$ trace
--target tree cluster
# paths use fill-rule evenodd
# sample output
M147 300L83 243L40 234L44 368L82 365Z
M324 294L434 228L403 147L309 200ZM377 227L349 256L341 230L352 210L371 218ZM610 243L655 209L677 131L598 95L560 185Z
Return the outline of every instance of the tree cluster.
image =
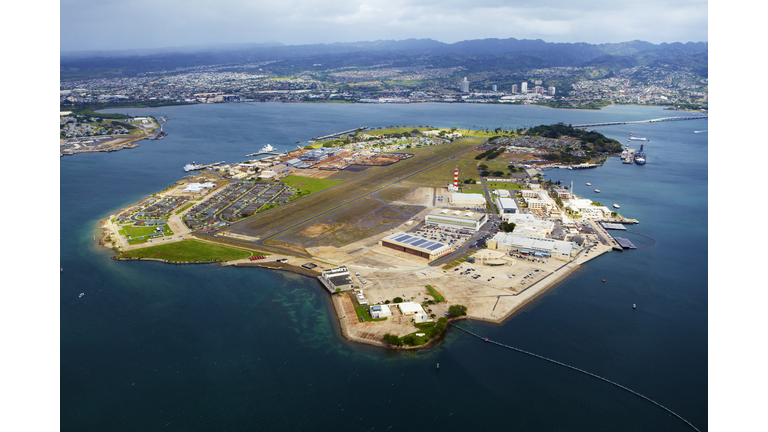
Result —
M453 305L449 307L448 312L451 315L455 317L466 315L467 307L463 305Z

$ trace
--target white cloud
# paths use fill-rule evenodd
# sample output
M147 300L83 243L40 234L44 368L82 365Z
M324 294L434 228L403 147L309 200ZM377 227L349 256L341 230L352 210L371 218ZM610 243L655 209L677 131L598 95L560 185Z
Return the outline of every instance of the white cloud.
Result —
M61 50L138 48L217 43L278 41L288 44L299 44L365 41L384 39L430 38L448 43L472 39L495 38L541 39L553 42L580 42L599 43L628 41L638 39L655 43L668 42L706 41L708 13L706 0L650 0L640 3L632 3L601 0L574 2L566 0L543 0L535 2L511 2L503 0L340 0L331 2L314 0L249 1L241 0L218 1L208 0L130 0L123 2L107 2L100 0L60 0Z

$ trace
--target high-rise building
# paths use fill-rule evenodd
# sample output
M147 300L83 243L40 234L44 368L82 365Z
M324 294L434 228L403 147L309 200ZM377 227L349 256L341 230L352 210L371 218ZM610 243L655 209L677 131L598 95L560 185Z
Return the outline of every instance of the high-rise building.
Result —
M469 92L469 83L466 76L463 80L464 81L460 82L460 91L465 93Z
M550 96L554 96L556 90L554 86L550 86L549 88L548 86L548 92Z
M525 93L524 94L528 92L527 87L527 82L522 82L521 87L521 93Z
M493 92L497 92L497 85L492 85L492 90Z
M517 84L513 84L511 88L511 92L514 93L518 93L519 88Z

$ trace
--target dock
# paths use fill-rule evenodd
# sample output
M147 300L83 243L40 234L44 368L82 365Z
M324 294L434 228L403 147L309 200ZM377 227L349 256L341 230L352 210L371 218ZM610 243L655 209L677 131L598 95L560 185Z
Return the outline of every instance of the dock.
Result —
M218 161L220 162L210 163L212 164L203 165L203 169L206 169L211 168L218 165L222 164L226 161Z
M247 154L246 157L256 156L265 155L273 155L278 156L276 155L280 155L283 153L271 152L254 152L256 153Z
M624 249L637 249L637 248L631 241L626 238L620 237L614 237L614 238L619 245Z
M600 222L600 225L604 228L608 230L626 230L626 227L622 224L616 223Z
M332 134L324 136L319 136L311 138L311 141L317 141L329 139L337 137L343 135L359 131L368 129L367 125L362 127L360 127L353 129L352 129L345 131L339 132Z
M622 158L622 163L625 164L632 164L634 161L635 157L636 149L627 148L625 151L627 155Z

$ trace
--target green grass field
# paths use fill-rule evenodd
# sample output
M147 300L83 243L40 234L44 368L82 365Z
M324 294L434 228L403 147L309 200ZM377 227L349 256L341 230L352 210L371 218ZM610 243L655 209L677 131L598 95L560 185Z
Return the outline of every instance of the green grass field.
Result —
M305 177L294 175L290 175L281 180L288 185L302 191L307 191L310 193L315 193L341 183L343 181Z
M368 313L369 306L357 306L356 308L355 306L355 311L358 317L358 321L361 317L365 322L382 321L386 321L387 319L386 317L377 319L372 318Z
M179 242L163 244L124 252L118 256L122 258L148 258L161 259L173 262L223 261L228 261L246 258L254 254L247 250L226 246L213 244L196 240L185 240Z
M426 285L427 290L432 297L433 297L435 302L437 303L441 302L445 302L445 298L439 293L431 286L430 285Z
M523 189L523 185L518 183L496 182L486 182L487 189L499 189L518 190ZM481 186L480 184L476 186Z

